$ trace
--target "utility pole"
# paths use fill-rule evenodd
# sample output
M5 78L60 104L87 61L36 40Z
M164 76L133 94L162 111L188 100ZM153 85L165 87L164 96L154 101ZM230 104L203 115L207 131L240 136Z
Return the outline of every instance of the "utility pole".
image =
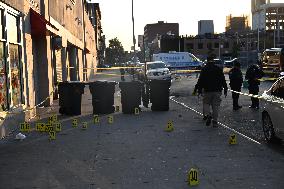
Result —
M85 74L87 65L86 64L86 50L85 52L86 46L86 33L85 18L86 20L85 15L85 4L84 0L82 0L83 16L82 14L83 18L82 20L83 30L83 43L84 47L83 52L83 81L87 81L87 74Z
M274 49L276 45L275 46L276 42L276 35L275 37L276 29L276 25L274 28Z
M134 60L136 63L136 54L135 45L136 41L135 38L135 34L134 25L135 27L134 22L134 11L133 0L132 1L132 16L133 30L133 44L134 56Z
M247 64L247 68L248 68L249 60L248 61L249 57L249 53L248 40L248 32L246 35L246 48L247 54L246 52L247 56L247 61L246 59Z
M259 42L260 44L259 37L259 28L258 26L257 35L257 52L259 53L260 49L260 45Z

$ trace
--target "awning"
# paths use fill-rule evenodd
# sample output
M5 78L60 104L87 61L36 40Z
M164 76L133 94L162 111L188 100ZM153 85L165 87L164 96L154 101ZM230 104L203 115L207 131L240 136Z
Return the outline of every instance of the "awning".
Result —
M34 36L44 36L49 35L49 32L47 32L47 29L46 25L50 26L56 29L57 31L57 28L56 28L48 21L41 15L31 8L30 9L30 14L31 30L31 34Z

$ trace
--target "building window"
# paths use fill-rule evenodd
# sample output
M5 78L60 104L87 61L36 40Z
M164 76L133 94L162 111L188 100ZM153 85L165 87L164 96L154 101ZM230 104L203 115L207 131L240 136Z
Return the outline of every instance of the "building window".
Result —
M4 32L2 31L4 31L3 26L3 11L4 10L0 9L0 39L3 39L4 35L3 37Z
M212 49L212 43L207 43L207 47L208 49Z
M12 99L13 105L16 105L21 104L21 76L19 60L19 46L14 44L9 44L10 65L11 73L11 79L12 95Z
M14 16L10 14L7 14L7 22L5 23L8 23L6 27L7 27L7 37L9 41L9 42L14 43L18 43L19 41L18 23L17 17Z
M198 43L198 49L203 49L203 43Z
M219 48L219 43L214 43L214 48Z
M7 73L6 66L5 53L4 55L5 50L5 46L4 42L0 42L0 111L6 111L8 108L7 91Z
M4 18L4 9L0 10L0 37L3 41L0 41L0 111L4 111L9 109L11 104L12 106L18 105L22 103L22 85L21 60L21 56L20 52L22 47L20 43L21 39L21 31L19 27L20 25L20 17L14 15L14 13L10 14L9 10ZM6 35L3 33L6 29Z

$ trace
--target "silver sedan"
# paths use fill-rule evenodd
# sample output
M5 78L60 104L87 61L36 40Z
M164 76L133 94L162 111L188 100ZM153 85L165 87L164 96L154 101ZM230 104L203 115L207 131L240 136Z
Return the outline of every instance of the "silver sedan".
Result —
M264 92L263 97L265 101L264 109L262 113L262 124L264 135L267 141L270 142L274 140L276 136L278 136L283 139L284 135L284 77L281 77L275 82L269 90Z

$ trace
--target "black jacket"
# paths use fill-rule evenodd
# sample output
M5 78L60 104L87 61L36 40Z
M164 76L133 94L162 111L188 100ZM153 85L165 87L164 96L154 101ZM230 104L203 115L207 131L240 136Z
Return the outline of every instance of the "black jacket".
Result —
M223 88L226 92L227 90L227 85L226 83L224 74L222 70L218 67L212 63L207 63L207 64L201 71L197 84L196 84L198 88L199 93L203 92L202 91L203 88L205 92L222 92Z
M247 79L250 86L258 86L260 83L259 79L261 79L264 75L264 73L258 65L254 64L252 65L247 69L245 78Z
M229 73L230 85L230 87L234 90L240 90L243 82L243 76L241 70L239 68L235 68L235 67L231 69Z

